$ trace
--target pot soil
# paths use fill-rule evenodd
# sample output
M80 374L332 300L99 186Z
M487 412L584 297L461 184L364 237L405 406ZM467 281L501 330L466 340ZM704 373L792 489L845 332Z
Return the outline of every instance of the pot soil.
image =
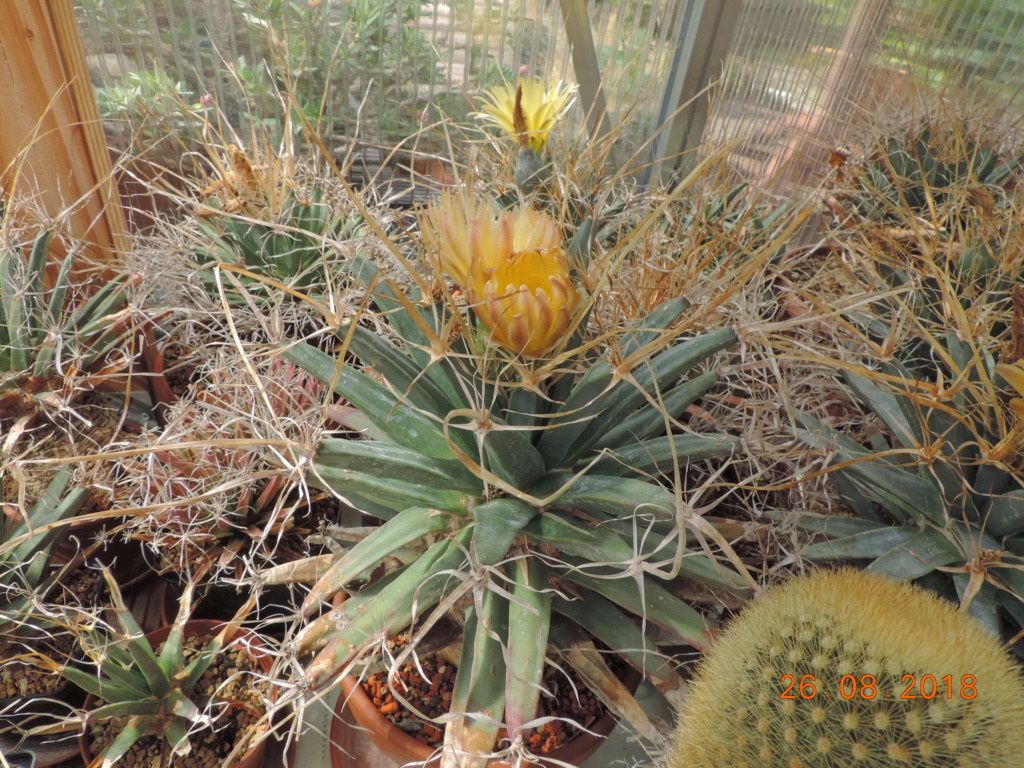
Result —
M80 658L81 654L70 632L54 631L23 636L14 633L0 637L0 659L6 660L0 666L0 718L24 728L42 725L44 720L67 718L74 707L81 705L85 697L83 692L58 674L59 668ZM65 575L49 590L49 600L56 605L75 607L91 607L97 604L100 591L100 581L98 572L83 568L78 568Z
M351 727L345 720L346 708L374 745L399 765L414 763L434 768L440 763L435 754L443 742L444 726L425 721L404 706L388 689L384 672L361 681L354 677L344 677L331 729L331 768L348 768L353 757L344 752L346 730ZM547 666L543 685L554 697L542 695L538 715L570 719L583 724L589 733L561 720L552 720L534 731L526 742L530 751L543 758L538 764L548 768L561 764L580 765L597 750L616 724L616 719L570 670L571 684L563 672ZM392 680L392 687L416 709L433 719L447 713L456 671L455 666L436 655L419 657L419 665L407 663ZM623 663L620 676L632 690L639 684L639 675ZM489 768L510 768L508 761L490 760ZM502 730L498 737L498 749L507 735Z
M191 753L185 757L170 756L167 741L159 736L144 736L114 767L145 766L149 768L221 768L224 760L242 740L251 742L268 732L267 710L276 695L269 682L253 676L269 673L273 660L255 634L240 628L232 640L197 683L195 702L202 708L205 702L197 700L201 694L215 694L216 702L222 704L212 725L190 733ZM81 755L87 765L118 735L127 718L114 718L109 721L90 723L82 734L79 744ZM222 626L218 621L192 620L185 625L184 640L186 658L205 647ZM263 765L267 743L261 739L229 764L231 768L259 768ZM146 635L157 654L172 627L167 626ZM90 695L84 705L88 711L100 704Z

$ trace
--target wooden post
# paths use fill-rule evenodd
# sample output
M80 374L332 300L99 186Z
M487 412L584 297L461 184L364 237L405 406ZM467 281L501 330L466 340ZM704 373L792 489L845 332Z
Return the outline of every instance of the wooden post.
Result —
M109 262L127 249L125 217L112 175L110 158L70 0L7 0L0 29L0 187L10 207L8 215L24 215L17 201L33 197L46 216L63 221L65 234L84 244L85 257L97 262Z

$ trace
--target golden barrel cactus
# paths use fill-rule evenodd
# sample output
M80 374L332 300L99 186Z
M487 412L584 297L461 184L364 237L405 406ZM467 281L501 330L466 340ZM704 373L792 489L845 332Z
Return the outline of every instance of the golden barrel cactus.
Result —
M1024 764L1024 688L1019 669L995 639L953 605L913 585L857 570L822 571L769 590L730 624L703 661L680 715L679 726L667 758L667 768L907 768L979 768Z

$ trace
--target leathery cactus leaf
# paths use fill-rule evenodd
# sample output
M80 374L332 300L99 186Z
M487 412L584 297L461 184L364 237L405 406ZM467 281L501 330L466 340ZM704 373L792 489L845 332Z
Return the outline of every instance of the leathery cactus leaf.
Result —
M618 535L605 528L588 526L558 511L550 510L533 517L521 530L526 539L536 544L550 546L568 554L596 563L624 563L631 559L634 553L632 547Z
M525 557L515 561L507 567L511 578L509 590L511 597L508 603L508 665L505 684L505 718L511 740L522 735L522 725L534 718L539 700L551 619L552 597L548 584L548 570L543 561L534 557Z
M425 507L412 507L401 511L393 518L375 530L345 553L337 557L335 562L317 582L306 597L302 606L302 614L309 617L321 602L330 601L334 595L343 590L353 581L365 577L391 553L421 539L431 533L450 529L455 525L456 515Z
M566 578L603 596L630 612L674 633L685 642L699 649L705 649L710 645L709 625L703 616L684 602L670 593L656 581L645 573L640 580L644 586L642 591L635 578L606 578L577 570L566 573Z
M458 490L474 495L482 492L482 483L459 462L427 457L418 451L395 444L364 440L324 438L317 447L315 461L318 465L371 474L381 478L417 483L436 488Z
M348 400L368 417L373 424L386 433L395 443L437 459L456 459L456 455L447 441L439 424L420 412L401 402L386 388L369 377L344 365L337 369L337 360L306 343L286 344L282 350L286 357L329 386L336 376L335 392Z
M712 371L692 379L676 387L663 395L661 401L656 404L648 403L635 411L598 438L593 445L593 449L608 448L628 448L654 435L664 432L671 420L679 417L683 411L708 391L718 379L717 374Z
M463 491L435 488L417 483L379 477L371 472L359 472L313 463L314 472L309 477L310 484L318 487L324 485L344 498L350 498L355 495L398 511L411 506L425 506L457 513L466 511L467 494Z
M579 599L567 599L561 596L555 596L552 606L554 611L571 620L623 657L636 669L642 672L670 701L678 699L678 693L682 687L682 679L669 662L646 636L634 619L623 612L612 602L589 590L581 588Z
M580 510L593 514L604 514L613 517L628 517L640 511L661 519L675 519L675 500L672 494L664 488L639 479L587 474L577 478L564 491L558 492L572 477L567 473L550 473L534 486L532 494L538 498L545 498L558 493L549 503L551 507Z
M635 365L631 372L636 383L622 381L602 399L603 409L594 418L586 431L580 433L567 452L566 460L575 460L586 454L609 431L636 411L656 392L663 392L674 387L677 380L688 371L714 354L737 344L737 335L730 329L722 329L683 341L657 354L650 360L642 360Z
M570 446L585 431L592 428L592 419L605 407L613 387L617 382L611 365L604 360L592 365L575 384L562 405L555 409L537 443L537 447L549 468L565 466Z
M452 572L465 567L470 534L470 528L465 528L452 538L438 543L398 574L372 599L351 615L342 609L330 613L307 627L296 640L300 653L327 639L327 643L307 669L306 678L315 689L326 684L376 638L387 637L399 632L436 603L460 582Z
M532 444L527 434L517 428L510 428L495 417L491 417L493 425L483 438L483 445L487 468L497 476L518 490L528 491L545 472L544 458Z
M689 462L730 456L740 448L740 440L731 435L680 434L655 438L618 449L604 457L592 467L591 471L596 474L615 475L634 473L672 472L677 465L684 469Z
M437 414L442 414L455 409L468 407L464 397L455 402L444 389L439 386L408 354L392 346L386 339L364 327L358 325L352 333L349 350L385 378L395 391L402 394L413 406Z
M538 509L514 498L499 498L476 505L474 509L473 545L478 559L483 564L495 564L505 558L516 536L525 525L538 514Z
M690 304L685 298L678 297L667 300L636 324L636 328L625 331L621 338L621 353L623 357L627 357L646 345L654 342L672 328L683 313L689 309Z
M483 756L493 750L504 712L506 672L505 659L501 638L508 637L508 600L492 590L486 590L481 600L479 615L475 607L466 608L466 627L461 658L455 682L444 743L445 752L455 758L455 764L463 768L484 768L489 761Z

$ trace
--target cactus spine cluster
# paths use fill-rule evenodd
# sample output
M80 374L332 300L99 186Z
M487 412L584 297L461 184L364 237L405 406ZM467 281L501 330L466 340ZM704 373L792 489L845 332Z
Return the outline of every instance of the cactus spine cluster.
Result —
M951 604L913 585L856 570L817 573L769 590L731 624L704 659L680 715L679 726L668 756L667 768L889 768L977 768L1019 765L1024 758L1024 689L1020 672L996 639Z

